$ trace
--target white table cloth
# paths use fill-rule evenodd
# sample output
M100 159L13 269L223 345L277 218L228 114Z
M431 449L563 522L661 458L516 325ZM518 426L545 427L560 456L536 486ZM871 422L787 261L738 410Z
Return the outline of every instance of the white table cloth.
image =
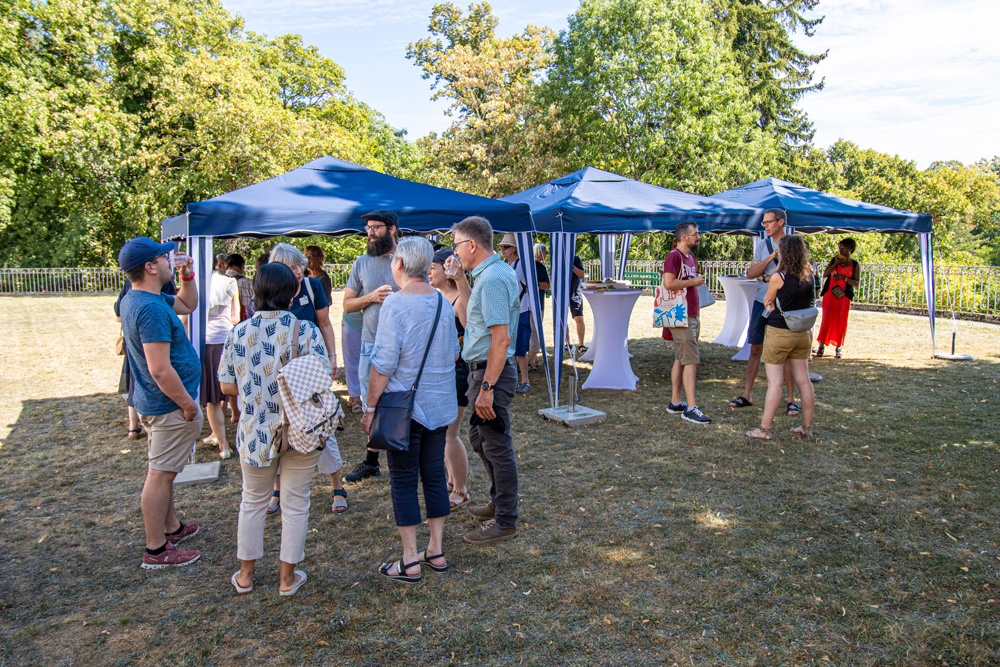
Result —
M750 345L747 343L749 320L756 294L758 281L747 279L743 277L721 276L719 280L723 287L726 301L726 313L723 328L713 343L731 347L741 347L740 351L731 358L734 360L748 360Z
M639 378L633 373L630 365L627 344L630 315L642 290L583 290L593 314L595 328L590 347L584 359L590 356L593 361L593 367L582 387L583 389L596 388L635 390Z

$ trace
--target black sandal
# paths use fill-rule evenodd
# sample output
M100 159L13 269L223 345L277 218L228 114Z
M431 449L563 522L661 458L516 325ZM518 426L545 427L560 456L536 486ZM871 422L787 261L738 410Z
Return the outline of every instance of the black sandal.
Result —
M422 565L426 564L429 567L436 572L444 572L448 570L448 564L441 566L436 566L429 561L434 560L444 557L443 553L433 556L427 556L425 549L418 556L418 562Z
M387 578L401 583L414 584L419 583L422 579L422 573L415 576L406 575L405 573L408 568L416 565L420 565L419 561L407 564L404 564L401 559L394 562L382 563L377 570L379 574ZM398 570L396 576L388 573L394 564Z
M132 440L137 440L138 438L143 432L141 428L135 429L128 429L127 439Z
M801 414L801 406L795 402L788 402L786 408L786 414L791 416L795 416Z
M754 405L747 399L743 395L729 402L729 406L733 408L737 408L748 407Z

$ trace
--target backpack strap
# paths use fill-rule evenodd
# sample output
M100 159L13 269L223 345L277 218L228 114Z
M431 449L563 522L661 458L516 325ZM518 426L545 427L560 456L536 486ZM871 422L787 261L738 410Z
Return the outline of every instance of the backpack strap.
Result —
M765 237L765 243L767 247L770 255L775 253L774 245L772 239L768 236L769 237ZM775 263L777 266L777 260L772 258L771 263Z
M314 311L316 310L315 301L314 295L312 290L309 277L304 277L303 279L309 299Z
M411 389L415 392L419 383L430 348L435 335L442 308L442 304L444 300L440 292L438 294L437 307L434 319L432 323L431 332L425 350L421 364L416 377Z

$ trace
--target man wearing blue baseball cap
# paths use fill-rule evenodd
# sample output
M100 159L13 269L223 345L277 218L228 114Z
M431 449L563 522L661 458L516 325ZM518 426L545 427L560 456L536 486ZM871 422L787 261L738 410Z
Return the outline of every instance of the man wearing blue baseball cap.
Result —
M159 569L189 565L200 557L200 551L179 549L176 544L198 533L198 524L180 522L174 510L173 483L175 476L184 469L192 445L202 430L204 417L196 399L202 372L201 363L178 316L191 313L197 307L198 299L191 258L179 253L175 255L174 265L180 272L180 289L175 297L161 293L162 286L172 279L173 272L168 255L176 247L173 242L159 243L140 236L129 241L119 251L119 264L132 283L132 289L122 299L120 306L121 322L132 373L135 379L134 406L148 434L148 471L141 498L146 535L146 545L141 566L145 569Z

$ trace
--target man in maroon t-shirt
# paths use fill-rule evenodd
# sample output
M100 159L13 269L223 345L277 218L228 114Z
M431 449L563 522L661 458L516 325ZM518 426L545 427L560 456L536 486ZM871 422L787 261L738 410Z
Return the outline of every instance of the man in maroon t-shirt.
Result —
M686 289L686 299L688 310L688 327L669 328L675 349L675 361L671 371L672 395L666 411L672 414L681 414L683 420L699 424L708 424L712 422L698 407L695 400L696 371L699 363L698 339L700 331L698 287L705 282L704 277L698 275L696 261L692 253L698 246L700 235L697 225L692 222L681 222L675 230L676 248L669 253L665 261L662 282L664 288L670 290ZM681 401L682 388L688 402Z

